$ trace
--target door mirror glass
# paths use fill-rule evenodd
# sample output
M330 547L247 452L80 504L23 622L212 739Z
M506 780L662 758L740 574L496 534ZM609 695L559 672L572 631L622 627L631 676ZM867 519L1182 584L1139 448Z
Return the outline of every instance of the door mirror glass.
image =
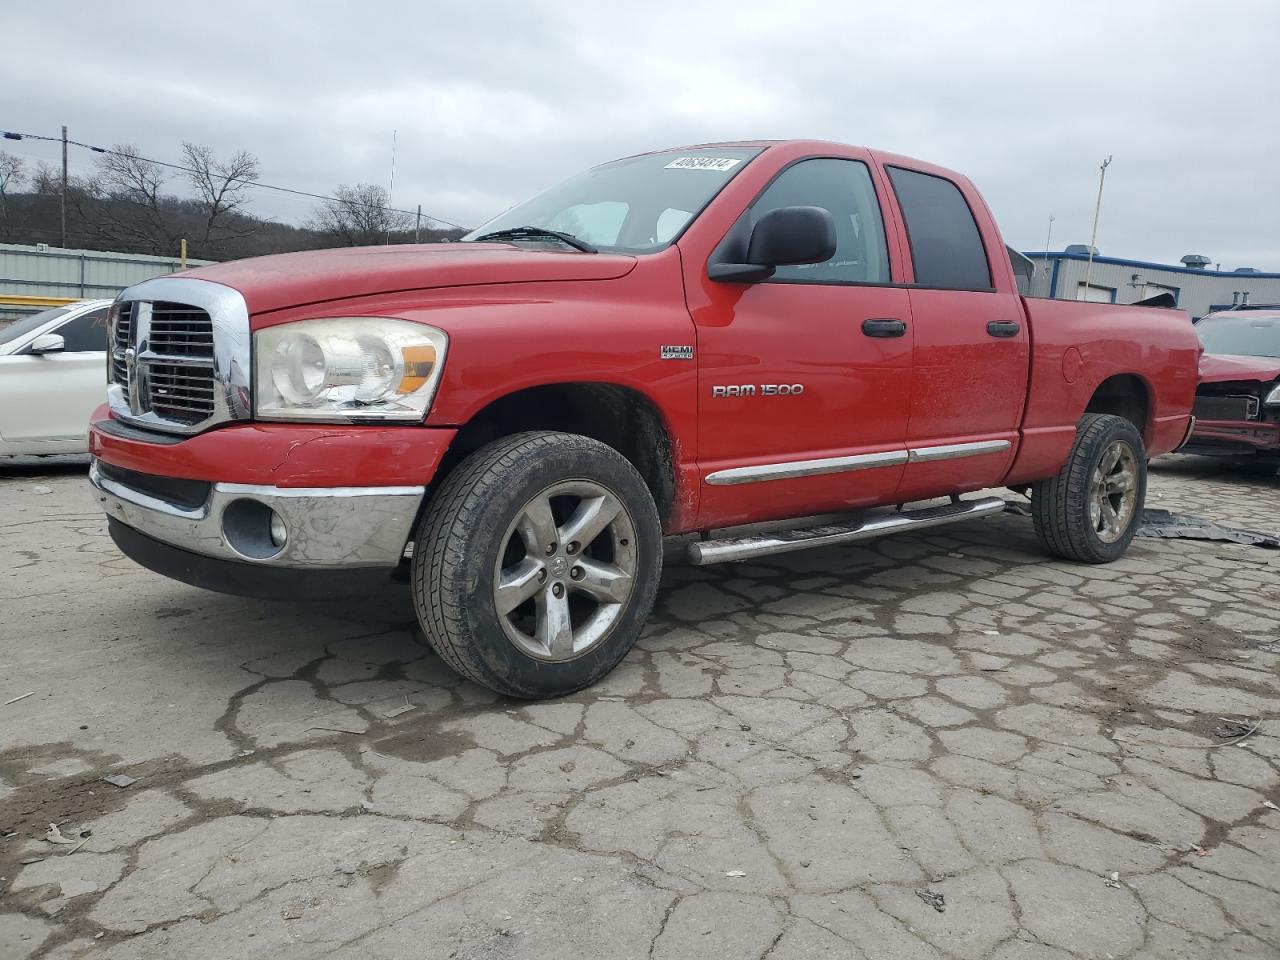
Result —
M822 263L832 258L836 250L836 229L834 219L827 209L815 206L786 206L769 211L753 227L745 261L751 264L772 267Z
M28 349L31 354L41 355L51 353L62 352L65 348L65 341L62 335L50 333L45 333L32 340Z

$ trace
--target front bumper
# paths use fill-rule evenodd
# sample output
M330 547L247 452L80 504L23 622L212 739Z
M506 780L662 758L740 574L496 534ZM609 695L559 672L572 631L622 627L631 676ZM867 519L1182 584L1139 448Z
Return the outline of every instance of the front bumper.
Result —
M1280 454L1280 423L1254 420L1246 421L1218 421L1201 419L1196 421L1194 430L1186 446L1186 451L1226 454L1264 452L1270 454Z
M102 406L90 422L91 486L108 517L111 534L123 551L143 566L184 582L225 592L263 596L329 595L367 586L371 578L385 580L401 562L425 493L457 431L417 426L359 427L247 423L221 427L190 437L175 437L138 430L113 419Z
M323 568L395 567L402 557L425 490L424 486L299 488L219 482L211 484L204 504L172 502L153 490L143 490L113 476L94 459L88 476L108 516L155 540L207 557L270 567Z

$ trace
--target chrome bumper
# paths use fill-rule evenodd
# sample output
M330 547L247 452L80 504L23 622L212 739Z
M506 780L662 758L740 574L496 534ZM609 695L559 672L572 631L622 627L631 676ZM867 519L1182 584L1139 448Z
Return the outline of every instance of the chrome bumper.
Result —
M168 502L105 476L94 459L88 475L106 514L150 538L177 548L217 559L275 567L310 569L316 568L393 567L400 562L426 488L419 486L377 487L293 488L214 482L205 503L196 508ZM271 532L284 532L283 544Z

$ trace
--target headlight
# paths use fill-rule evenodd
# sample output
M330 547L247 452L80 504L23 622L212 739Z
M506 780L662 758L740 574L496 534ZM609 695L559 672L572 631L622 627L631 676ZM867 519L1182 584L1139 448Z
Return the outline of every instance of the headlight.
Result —
M1265 406L1280 406L1280 384L1278 384L1265 396L1264 403Z
M370 418L406 421L419 421L428 410L441 374L447 346L446 333L433 327L402 320L373 317L343 317L290 322L254 333L256 417L272 420L315 420L346 421Z

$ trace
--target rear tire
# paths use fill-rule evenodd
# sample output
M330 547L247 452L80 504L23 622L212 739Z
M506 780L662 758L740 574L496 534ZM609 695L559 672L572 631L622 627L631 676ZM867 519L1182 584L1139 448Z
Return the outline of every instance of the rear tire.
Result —
M429 642L445 662L463 676L503 694L530 700L563 696L589 686L610 672L633 647L652 608L662 567L661 528L652 496L635 467L613 448L581 435L532 431L497 440L472 454L452 472L428 505L417 532L411 574L416 613Z
M1034 526L1038 539L1049 552L1069 560L1093 564L1105 563L1117 559L1126 551L1140 525L1147 484L1147 459L1141 435L1129 420L1114 415L1086 414L1080 421L1071 453L1056 476L1033 484L1031 497Z

